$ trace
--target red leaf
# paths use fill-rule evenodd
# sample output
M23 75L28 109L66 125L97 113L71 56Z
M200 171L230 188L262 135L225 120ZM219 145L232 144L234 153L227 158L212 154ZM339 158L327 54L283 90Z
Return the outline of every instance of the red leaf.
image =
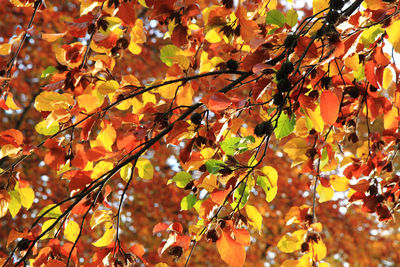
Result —
M376 211L379 217L379 221L388 221L392 219L392 215L389 209L385 206L379 206Z
M305 50L313 40L309 37L302 36L298 38L296 47L295 48L295 52L298 56L302 56ZM317 58L320 56L319 54L316 46L315 43L312 43L308 49L306 56L309 58Z
M372 61L368 61L365 65L365 76L370 84L377 88L379 88L376 78L375 70L376 66L374 62Z
M181 26L183 25L179 25L174 28L171 38L172 43L176 46L179 47L187 44L187 27Z
M187 131L187 128L191 125L185 121L177 121L173 126L173 128L168 135L166 139L167 143L171 143L174 139L178 139L180 135L181 135Z
M118 10L117 15L122 21L125 24L130 26L131 27L135 27L136 13L134 6L134 2L125 2L123 3L122 3Z
M217 112L222 111L229 107L231 105L231 101L225 94L221 93L216 93L216 94L210 97L209 104L209 109L214 112Z
M357 184L353 185L350 185L349 187L355 190L355 191L365 193L368 189L370 185L369 181L364 179L365 180L360 180Z
M339 101L337 97L333 92L329 91L324 91L321 95L320 100L321 112L322 118L326 124L330 125L334 124L337 119L340 105Z

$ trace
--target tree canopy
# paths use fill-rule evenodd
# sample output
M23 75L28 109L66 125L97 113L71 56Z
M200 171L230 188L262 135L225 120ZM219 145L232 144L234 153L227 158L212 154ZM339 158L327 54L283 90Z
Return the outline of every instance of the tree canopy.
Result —
M400 50L400 2L393 0L312 0L308 1L248 0L78 0L69 1L10 0L0 4L0 113L0 265L5 266L211 266L225 265L236 266L394 266L400 262L399 224L400 160L400 87L398 62Z

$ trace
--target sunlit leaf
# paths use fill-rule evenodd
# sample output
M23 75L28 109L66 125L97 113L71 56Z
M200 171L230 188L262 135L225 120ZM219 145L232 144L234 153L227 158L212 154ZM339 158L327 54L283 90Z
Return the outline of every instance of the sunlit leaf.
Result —
M113 227L111 223L107 223L105 226L106 229L102 237L93 243L92 242L93 246L98 247L104 247L109 245L114 239L116 232L115 228Z
M286 19L283 13L278 10L272 10L267 12L266 21L266 23L271 24L272 24L276 25L280 27L284 26Z
M76 242L75 241L79 234L80 230L80 226L75 221L69 220L67 223L67 225L64 230L64 235L67 240L72 242Z
M48 126L46 120L44 120L40 122L35 126L35 130L40 134L45 135L52 135L58 132L59 130L59 123L55 122L54 122L49 125Z
M249 221L249 224L259 231L261 230L262 222L262 216L257 209L257 208L251 205L247 204L245 208L246 208L246 213L248 217Z
M325 202L331 200L334 194L334 190L330 187L326 187L321 185L322 184L318 184L316 190L320 197L319 200L320 203Z
M331 125L335 122L338 116L339 108L340 103L336 95L331 91L325 90L327 91L322 92L321 96L320 97L320 106L322 118L326 124Z
M289 117L286 113L282 113L279 118L278 120L278 124L274 131L275 133L276 138L282 138L287 136L293 132L296 121L295 116L292 116L290 119Z
M197 201L197 199L195 195L190 194L181 199L180 207L181 205L181 210L188 210L192 208L195 204Z
M178 188L183 188L192 180L192 176L187 172L186 172L183 171L176 174L175 175L172 179L172 182L175 182Z
M228 235L223 232L222 233L220 239L218 239L216 243L218 251L221 256L222 260L223 260L228 264L231 266L236 267L240 267L244 264L246 256L246 252L244 246L238 243L234 240Z
M287 253L291 253L301 248L301 244L304 242L303 238L307 231L305 230L298 230L293 233L284 235L279 241L277 245L279 249L283 252Z
M138 171L138 174L140 178L148 180L148 179L152 179L154 174L154 168L150 161L148 159L144 158L140 158L137 162L135 167Z

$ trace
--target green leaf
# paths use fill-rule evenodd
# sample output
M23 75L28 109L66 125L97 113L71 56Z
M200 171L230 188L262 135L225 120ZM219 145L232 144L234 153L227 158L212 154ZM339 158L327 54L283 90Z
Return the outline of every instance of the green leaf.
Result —
M217 174L219 170L221 170L223 168L224 164L221 160L209 159L205 164L207 169L209 173L213 174Z
M252 136L248 136L243 138L238 137L234 137L223 140L225 141L220 142L221 149L225 152L225 154L233 156L236 152L242 153L248 150L248 144L253 143L255 142L255 138Z
M174 59L174 58L176 55L180 50L179 48L174 45L167 45L163 47L162 46L160 53L160 57L161 61L165 63L166 65L170 67L173 65Z
M197 200L196 196L191 194L190 194L182 198L180 205L181 205L181 210L188 210L190 209L196 204Z
M297 12L293 9L290 9L286 14L286 22L289 26L293 27L297 24L298 20L298 16Z
M238 150L241 139L240 137L234 137L226 139L224 141L220 142L221 149L228 155L232 155L233 156L237 150Z
M40 134L50 136L48 135L52 135L58 132L59 130L59 124L56 122L51 123L48 127L47 124L46 120L44 120L40 122L35 126L35 130Z
M242 183L239 187L234 193L234 202L231 204L232 208L235 208L239 202L240 200L239 209L242 209L246 204L248 200L250 194L251 188L246 183Z
M61 210L59 206L57 206L57 207L48 212L45 216L44 214L45 219L46 217L51 218L57 218L62 214ZM39 217L40 216L46 212L48 210L55 206L55 204L52 204L48 205L41 210L37 216Z
M381 27L382 25L380 24L369 27L368 29L364 30L361 36L361 40L362 44L366 47L368 47L373 43L375 42L379 35L383 34L386 31Z
M172 178L172 182L175 182L178 188L183 188L192 180L192 176L188 173L184 171L178 173Z
M294 114L290 120L288 116L286 113L281 113L281 114L278 120L278 124L275 130L274 130L276 138L280 139L281 138L285 137L292 133L294 129L296 122Z
M40 78L42 79L45 78L49 77L50 75L54 73L57 69L53 66L48 66L41 74Z
M10 196L11 199L9 204L8 208L12 217L15 217L17 213L18 213L21 208L21 202L19 194L16 190L13 190L8 192Z
M279 26L280 27L284 26L286 19L283 13L278 10L272 10L268 12L267 11L266 22L268 24L274 24Z

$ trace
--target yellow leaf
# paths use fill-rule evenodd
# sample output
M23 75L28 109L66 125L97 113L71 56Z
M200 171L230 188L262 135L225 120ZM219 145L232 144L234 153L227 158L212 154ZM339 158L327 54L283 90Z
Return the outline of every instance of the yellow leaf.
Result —
M167 85L159 87L157 91L163 98L169 99L173 99L175 95L176 90L178 89L179 84L175 83L172 83ZM176 79L176 77L167 77L164 82Z
M336 175L332 175L331 174L329 182L333 186L334 190L338 191L339 192L346 191L349 187L349 181L346 177L342 176L343 177Z
M117 90L120 88L118 87L120 87L118 82L114 80L110 80L106 81L100 81L96 83L96 87L100 93L104 95L107 94L113 93Z
M0 44L0 55L4 56L8 55L11 51L11 49L12 45L7 43L3 43L5 44Z
M384 115L384 130L391 129L397 128L398 122L398 111L397 109L393 107L391 110Z
M80 107L85 109L87 113L91 113L96 110L96 109L102 105L103 104L99 102L97 97L95 95L89 94L82 94L77 97L77 100L78 104Z
M132 173L132 164L130 163L126 164L128 165L123 166L120 170L120 175L122 179L126 182L128 182L128 180L129 180Z
M53 238L58 228L58 224L56 224L55 227L54 227L41 237L41 239L52 238ZM46 221L45 221L42 226L42 233L46 231L48 229L55 223L56 219L50 219Z
M325 262L320 262L319 264L318 262L318 267L330 267L331 265L329 263Z
M320 184L319 183L316 189L317 192L320 196L319 201L320 203L328 201L333 197L334 192L332 188L330 187L325 187Z
M5 157L8 156L13 158L17 156L22 148L18 147L14 147L14 146L10 144L6 144L1 147L0 154L0 159Z
M35 106L36 110L41 111L51 111L55 109L67 109L71 106L74 105L74 100L72 94L67 93L61 94L55 92L45 91L44 91L37 96L35 100Z
M19 187L19 183L17 183L15 188L18 192L20 196L20 200L22 205L23 206L27 209L29 209L33 203L35 197L33 189L30 187L29 186L21 188Z
M397 20L388 27L386 29L386 33L389 35L388 40L392 45L394 48L396 52L400 53L400 20Z
M158 263L154 266L157 267L169 267L169 265L165 263ZM146 0L139 0L139 2L143 2L142 1L144 2Z
M75 242L77 237L78 237L80 230L80 226L74 221L70 220L69 222L68 220L67 226L66 226L64 231L64 235L67 240L71 242Z
M306 156L306 152L309 148L304 138L293 138L286 143L283 148L283 151L288 154L288 157L293 160L292 166L294 166L303 162L309 158Z
M393 80L393 76L392 69L390 67L386 67L384 70L383 76L382 87L385 89L389 89L390 86Z
M211 43L217 43L221 41L222 39L217 28L214 28L207 32L207 33L205 37L206 40Z
M356 152L358 157L362 159L366 159L368 157L369 153L369 145L368 141L364 141L364 142L361 146L357 148Z
M104 174L113 168L113 163L111 162L105 161L101 161L96 164L96 165L93 169L92 176L91 174L92 179L96 179L100 177L100 176Z
M269 166L265 166L261 168L261 170L267 177L270 183L273 187L276 187L277 185L278 178L278 174L276 170L273 167Z
M150 103L156 104L156 99L155 95L149 92L146 92L142 94L143 105L147 105L145 104Z
M303 117L300 118L296 120L295 133L297 136L304 137L308 136L309 130L311 129L308 129L306 119Z
M146 36L144 32L143 23L144 22L140 19L138 19L135 21L135 25L132 29L131 34L131 38L130 43L128 47L128 50L132 53L136 55L140 54L142 50L142 48L137 44L140 44L146 42Z
M216 175L210 174L209 175L205 177L202 183L198 185L198 187L203 188L209 192L211 192L219 186L218 184L218 180Z
M288 234L284 235L279 241L277 247L278 245L279 250L286 253L291 253L301 248L301 245L304 241L304 235L308 232L305 230L298 230L291 234L292 235Z
M313 13L314 15L321 11L325 9L327 9L324 13L327 13L329 10L329 1L323 0L313 0L312 7L313 5ZM318 17L319 17L323 16L323 12L317 16Z
M139 177L143 179L152 179L154 174L154 170L153 166L149 160L145 158L141 158L137 161L136 165L136 169L137 167Z
M324 243L320 238L317 243L311 241L310 247L310 251L314 260L315 261L319 261L325 258L326 256L327 251L326 247Z
M101 130L96 139L97 145L102 146L107 150L110 151L112 151L112 146L116 138L116 132L114 128L109 124L106 127Z
M15 190L13 190L8 192L10 196L10 200L8 208L12 217L14 218L19 211L21 207L20 198L19 193Z
M17 110L21 109L15 102L13 98L13 95L10 93L8 93L6 100L6 102L5 102L8 108L15 110Z
M261 230L262 222L262 216L259 212L256 207L253 206L248 204L247 206L246 204L246 213L247 215L249 220L249 224L259 231Z
M324 124L321 113L320 108L320 106L316 106L318 107L313 111L312 109L306 108L306 112L311 121L314 126L314 129L319 132L322 132L324 128Z
M91 243L95 246L98 247L104 247L109 245L113 240L115 236L116 231L114 227L113 227L111 223L106 223L106 230L102 237L95 242Z

